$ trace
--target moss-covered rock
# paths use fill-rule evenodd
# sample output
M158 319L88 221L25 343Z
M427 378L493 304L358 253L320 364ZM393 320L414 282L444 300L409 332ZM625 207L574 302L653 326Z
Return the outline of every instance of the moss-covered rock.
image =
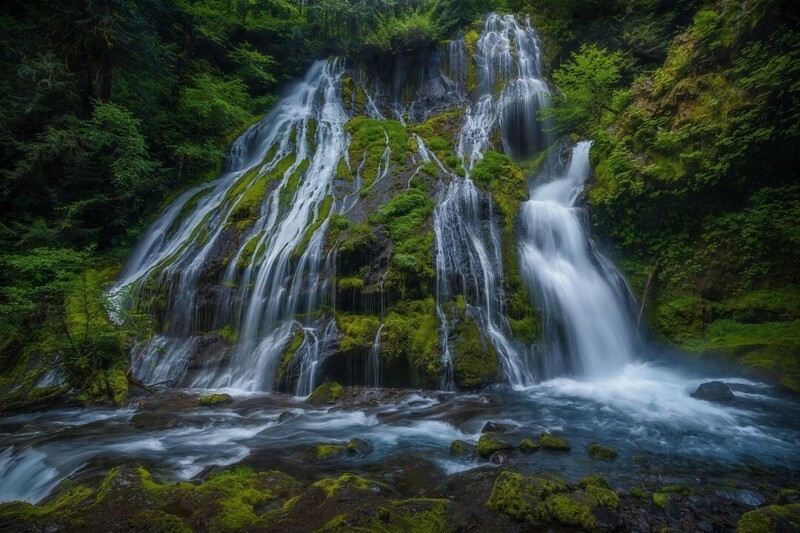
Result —
M533 525L543 525L549 522L551 518L551 508L544 503L547 497L567 490L567 486L561 479L549 474L540 474L532 476L525 476L511 472L503 472L496 479L490 496L486 503L490 509L507 515L517 520L525 521Z
M456 311L459 319L455 329L455 338L452 343L453 353L453 368L455 383L460 389L471 390L487 386L495 381L499 370L499 363L497 351L491 343L482 337L476 323L471 317L467 317L464 312Z
M779 491L777 499L778 503L783 505L788 504L800 504L800 490L794 489L783 489Z
M615 449L603 446L593 443L587 446L588 455L594 459L600 460L609 461L615 460L618 456L618 453Z
M348 453L348 448L345 444L327 443L319 443L321 444L316 444L312 447L309 455L312 460L319 461L327 460L343 456Z
M800 530L800 504L791 504L782 506L774 505L761 508L744 514L738 523L736 529L737 533L774 533L794 531Z
M571 450L571 446L566 443L567 442L562 439L546 433L541 435L539 443L540 447L544 450L555 451L567 451Z
M583 477L578 483L578 486L585 489L589 486L594 486L603 488L608 489L612 489L607 479L600 475L591 475Z
M307 403L320 406L334 403L337 400L341 398L344 392L344 387L335 382L325 382L314 390L310 396L306 400Z
M651 496L650 492L645 489L641 487L632 487L628 490L632 495L642 500L647 501L651 501Z
M592 509L596 504L596 500L590 495L582 491L578 491L574 493L564 494L558 494L547 498L545 505L548 515L553 519L567 526L591 531L597 527L597 522L592 513Z
M481 434L477 444L477 454L484 458L488 458L497 452L507 452L511 451L516 447L514 442L509 438L499 433L490 432Z
M666 509L672 501L674 497L673 494L661 492L657 492L652 494L652 502L657 506L661 508Z
M219 406L228 404L234 402L234 398L228 394L224 393L214 394L201 397L198 401L199 405L209 407Z
M465 441L461 440L455 440L451 442L449 449L451 454L462 456L468 456L474 454L476 451L476 446Z
M520 442L519 446L521 451L527 453L531 453L539 450L540 445L536 440L528 438L523 438Z

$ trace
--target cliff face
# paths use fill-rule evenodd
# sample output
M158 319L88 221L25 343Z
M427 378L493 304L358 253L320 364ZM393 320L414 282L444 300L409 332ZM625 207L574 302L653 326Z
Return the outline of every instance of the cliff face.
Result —
M797 217L800 212L796 150L786 148L797 145L800 90L796 83L800 53L796 12L787 2L721 2L698 11L688 29L672 41L664 65L632 84L627 102L609 129L597 132L592 157L596 177L589 195L595 230L622 249L623 264L639 297L646 293L645 317L660 336L683 350L721 353L759 372L779 378L783 386L800 390L800 294L797 287L800 265Z

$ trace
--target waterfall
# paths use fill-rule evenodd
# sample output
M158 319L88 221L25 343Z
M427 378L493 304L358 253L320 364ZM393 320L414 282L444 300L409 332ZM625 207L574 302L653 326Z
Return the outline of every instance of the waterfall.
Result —
M457 158L437 156L409 124L416 151L406 167L394 160L388 129L371 141L383 148L375 161L349 154L350 136L344 127L349 117L341 97L345 70L338 60L316 62L266 117L234 142L221 177L180 194L148 230L131 257L113 293L119 306L136 304L156 317L160 333L132 352L134 371L144 382L265 392L290 373L298 395L309 395L318 383L321 366L341 336L335 317L337 242L324 242L331 214L363 220L371 206L362 202L371 194L383 201L399 187L411 188L415 176L439 176L433 220L436 276L435 311L439 321L440 389L456 388L455 343L475 327L486 354L496 353L510 385L525 388L542 378L565 372L593 375L631 358L630 342L625 343L624 297L615 285L625 285L612 265L593 250L573 206L588 172L587 145L579 145L566 176L533 189L521 212L524 234L519 248L523 275L544 314L544 342L529 347L513 337L505 307L503 249L509 246L493 196L479 188L469 177L488 149L502 151L517 159L530 157L553 143L548 124L538 120L538 111L550 101L547 83L543 80L539 42L529 20L490 14L472 49L462 35L419 67L419 86L411 103L396 100L401 91L377 80L363 80L359 86L374 83L374 91L364 90L361 113L382 121L393 112L405 125L460 106L467 107L452 149ZM365 384L378 386L382 380L381 348L384 320L383 285L381 281L381 321L370 348L364 348ZM353 181L336 179L345 167ZM391 183L407 170L402 183Z
M531 189L531 199L523 204L520 214L525 236L520 241L521 270L524 279L534 293L544 318L544 336L539 355L541 376L546 378L567 373L591 379L616 372L634 358L634 324L624 282L611 263L596 252L582 224L582 210L575 205L590 172L589 161L590 142L583 141L572 149L571 159L563 175L547 177Z
M343 129L347 118L340 96L342 66L335 60L317 62L263 120L235 141L230 153L225 173L218 179L190 190L180 196L151 227L129 261L114 293L122 306L129 287L144 301L166 295L159 311L165 330L136 364L136 373L150 379L169 370L173 378L179 377L191 349L185 339L201 332L226 328L239 332L235 347L226 364L199 372L193 386L228 387L255 391L272 389L279 357L300 327L306 332L300 351L304 355L300 394L312 387L320 348L336 326L314 323L313 312L326 285L320 274L328 216L337 208L332 186L338 163L346 151L349 140ZM222 267L221 287L206 278L212 270L209 264Z
M477 85L475 89L475 103L468 108L465 123L459 135L458 150L468 170L481 159L483 153L491 144L491 135L495 126L499 124L504 151L516 158L530 157L551 144L554 139L546 132L553 126L548 122L539 122L537 115L539 110L549 104L549 90L547 84L542 78L541 55L538 38L527 17L523 26L513 15L490 14L486 19L484 31L476 42L475 62Z
M538 110L549 102L548 85L542 80L540 51L537 37L528 18L522 26L514 16L491 14L486 19L484 31L476 43L475 64L477 81L474 103L468 107L458 138L458 154L466 170L465 178L454 177L434 213L437 277L437 313L441 322L442 376L440 387L446 390L453 389L453 356L449 341L452 325L445 306L459 294L465 299L469 316L476 321L482 334L497 349L506 375L512 387L523 387L534 383L530 349L513 339L505 314L500 234L491 198L479 191L469 177L469 172L491 146L492 132L499 127L504 150L516 156L528 156L551 142L537 118ZM450 62L457 66L457 77L463 78L463 41L450 46Z

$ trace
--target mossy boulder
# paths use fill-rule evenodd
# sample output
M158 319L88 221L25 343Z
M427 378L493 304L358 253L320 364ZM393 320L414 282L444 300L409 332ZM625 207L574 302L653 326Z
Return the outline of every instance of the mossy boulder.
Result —
M578 486L585 489L589 486L594 486L607 489L611 489L609 482L603 476L597 475L584 476L578 483Z
M331 443L321 443L313 445L309 453L309 458L314 461L323 461L345 456L348 451L347 446L343 444Z
M618 453L615 449L603 446L593 443L587 447L588 455L594 459L608 461L613 461L618 457Z
M306 399L306 403L318 406L331 404L342 397L344 392L344 387L335 382L325 382L314 390L310 396Z
M481 457L486 458L490 457L497 452L510 452L516 447L514 442L510 439L499 433L489 432L491 433L483 433L480 437L477 444L477 452Z
M800 504L800 490L794 489L781 489L778 494L778 504Z
M453 440L450 445L450 453L454 455L464 456L473 455L476 451L476 446L465 441L461 440Z
M231 403L235 401L233 397L228 394L224 393L215 394L204 396L199 398L198 402L200 406L211 407L226 405Z
M738 523L736 529L737 533L774 533L796 531L800 530L800 504L791 504L781 506L777 505L773 505L761 508L744 514Z
M649 501L651 498L650 492L645 489L641 487L631 487L629 491L631 495L645 501Z
M373 447L370 441L358 438L354 438L349 440L347 444L347 453L350 455L355 455L362 456L367 455L372 452Z
M522 452L527 453L531 453L537 451L540 447L539 442L533 439L525 438L520 441L519 447Z
M548 474L539 474L532 476L526 476L508 471L500 474L495 481L491 494L485 505L491 509L509 516L517 520L524 521L534 525L543 525L549 522L551 518L550 508L544 502L547 497L567 490L566 484L558 477Z
M539 443L540 447L544 450L555 451L567 451L571 450L571 446L567 444L567 442L560 438L546 433L541 435Z
M673 494L661 492L657 492L652 494L652 502L657 506L665 510L673 500L674 497Z

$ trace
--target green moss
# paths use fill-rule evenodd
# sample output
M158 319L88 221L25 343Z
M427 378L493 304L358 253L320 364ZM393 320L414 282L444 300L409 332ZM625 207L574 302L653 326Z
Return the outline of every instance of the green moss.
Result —
M514 442L498 433L488 432L480 435L477 445L477 452L482 457L487 458L497 452L504 451L512 451L515 447Z
M590 485L607 489L612 489L609 483L603 476L597 475L591 475L583 478L579 481L578 485L584 489Z
M793 531L800 530L800 504L792 504L781 506L773 505L761 508L744 514L737 524L737 533L770 533L784 531Z
M477 70L474 59L476 45L479 38L479 34L476 30L472 29L465 34L465 43L467 54L468 68L466 88L468 92L473 92L477 86Z
M127 364L123 361L117 361L108 371L106 377L110 394L114 405L121 408L127 401L129 391L128 387Z
M672 500L673 496L669 493L665 493L657 492L658 493L653 493L652 498L653 503L659 507L665 508L669 505Z
M554 494L566 491L567 487L563 480L549 474L540 474L532 476L524 476L511 472L503 472L496 479L490 496L486 503L489 508L518 520L525 521L533 525L542 525L548 523L551 518L550 506L544 505L545 498Z
M196 208L201 199L202 199L215 189L212 187L206 187L195 194L184 204L178 216L174 220L166 232L167 237L172 236L182 223Z
M473 447L466 442L461 440L453 440L450 445L450 452L455 455L460 455L462 456L467 455L471 455Z
M348 277L337 280L337 289L344 291L351 291L360 292L364 287L364 283L363 279L356 277Z
M382 332L381 355L390 363L405 361L418 376L422 383L431 386L437 383L440 364L439 323L433 298L422 300L407 300L398 302L386 316Z
M302 328L297 328L290 344L283 352L280 359L280 363L278 369L278 379L279 383L286 383L289 376L289 369L292 361L305 339L305 330Z
M220 394L213 394L201 397L198 401L199 405L204 406L219 406L228 404L233 402L235 400L228 394L222 393Z
M390 159L394 164L405 164L410 151L408 133L401 123L393 120L381 120L360 116L352 119L345 124L345 130L352 135L349 151L349 158L352 169L354 164L358 166L363 158L364 164L361 168L363 190L369 189L376 179L382 157L387 144L391 152Z
M617 458L618 453L615 449L601 446L592 442L587 448L588 454L594 459L602 460L607 461L611 461Z
M324 479L316 482L311 486L323 490L328 498L332 497L338 492L344 489L348 489L360 491L370 491L375 488L380 489L386 489L385 485L378 482L365 479L354 474L347 473L337 478L332 478Z
M153 510L149 511L142 511L134 516L132 522L136 531L157 531L161 533L191 533L192 529L186 525L186 523L178 517L160 510Z
M324 460L329 459L347 454L348 449L347 446L340 444L316 444L312 450L312 459L317 460Z
M455 337L453 344L453 368L456 385L460 388L467 390L481 388L494 382L499 371L499 362L496 350L490 342L482 338L479 330L473 319L456 307L456 313L459 318L457 325L454 329Z
M519 210L520 203L528 199L529 195L526 179L519 168L508 156L492 151L487 151L482 159L472 169L471 178L477 185L491 193L500 212L504 218L504 228L507 233L512 233L515 219Z
M572 448L562 439L554 436L550 434L542 434L540 438L539 444L542 449L554 451L568 451Z
M519 446L521 451L527 453L531 453L537 451L539 448L539 443L532 439L526 438L521 440Z
M586 530L594 530L597 526L597 521L592 514L591 510L596 502L592 496L582 492L568 494L559 494L547 498L546 505L549 513L552 518L565 525L578 528L582 528Z
M337 324L343 335L339 347L340 351L366 351L372 346L380 324L380 318L372 316L353 315L337 313L336 318Z
M344 387L335 382L325 382L314 390L310 396L306 400L307 403L314 405L323 405L332 403L341 398L344 392Z
M651 497L650 492L645 489L641 487L630 487L630 493L634 496L642 500L646 501L650 501Z
M781 489L778 494L777 500L779 504L784 504L795 503L800 502L800 490L794 489Z
M617 509L619 502L619 498L612 490L592 484L590 484L585 489L588 494L595 498L596 502L593 506L608 507Z

